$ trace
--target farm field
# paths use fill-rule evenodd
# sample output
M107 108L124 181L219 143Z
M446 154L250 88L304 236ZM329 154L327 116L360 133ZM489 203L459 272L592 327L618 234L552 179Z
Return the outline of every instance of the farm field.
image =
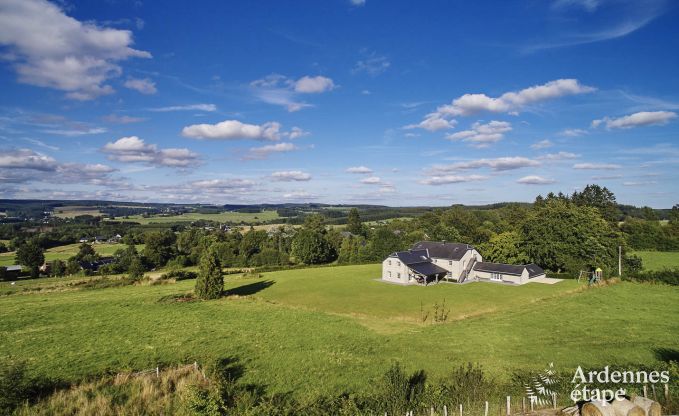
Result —
M56 207L53 214L55 217L64 218L71 218L82 215L89 215L96 216L103 215L96 207L88 206L64 206L60 207Z
M635 254L642 258L642 262L644 270L651 270L649 271L661 270L667 268L679 268L679 252L670 252L648 251L636 251L631 254Z
M51 248L45 251L45 261L48 262L55 260L66 260L76 254L77 254L80 244L77 243ZM103 243L99 244L91 244L97 253L103 256L111 256L116 250L125 248L125 245L121 244L116 244ZM15 257L15 252L8 252L6 253L0 253L0 266L6 266L16 264ZM141 251L145 245L141 244L136 246L139 251Z
M679 287L625 282L590 289L568 280L555 285L530 284L518 287L487 283L461 285L443 284L426 287L404 287L376 281L381 265L363 265L304 269L266 273L259 279L227 278L228 296L215 301L171 303L166 297L191 292L195 282L191 280L171 284L0 296L3 318L0 322L0 349L26 359L33 373L74 380L109 371L152 368L159 364L207 363L216 358L238 357L246 369L243 381L267 385L274 392L291 392L301 396L363 389L398 359L408 370L425 369L432 377L440 377L459 363L478 362L497 377L508 378L515 369L540 369L552 361L560 369L630 363L651 365L659 360L659 350L679 350L677 314L679 310ZM450 312L446 323L431 324L434 305L445 299ZM430 315L423 324L422 311Z
M242 222L249 223L268 221L280 218L275 210L269 210L256 213L226 212L215 214L191 213L186 213L181 215L171 216L153 216L145 218L140 215L129 216L128 218L117 217L115 221L132 222L136 222L141 224L162 223L191 222L201 220L206 220L218 222L233 222L238 223Z

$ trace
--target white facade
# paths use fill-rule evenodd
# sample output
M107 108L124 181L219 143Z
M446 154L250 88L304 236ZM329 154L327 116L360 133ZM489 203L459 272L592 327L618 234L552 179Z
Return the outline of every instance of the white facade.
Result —
M382 266L382 279L391 282L405 284L412 283L410 275L411 275L410 269L397 258L399 257L389 257L383 261Z

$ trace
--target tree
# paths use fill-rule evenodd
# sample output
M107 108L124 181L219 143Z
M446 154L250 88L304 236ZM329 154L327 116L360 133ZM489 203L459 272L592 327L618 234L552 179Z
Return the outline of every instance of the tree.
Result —
M221 267L218 255L214 250L210 249L204 252L199 261L199 271L195 286L195 294L200 298L206 300L219 298L222 294L224 283Z
M39 277L39 269L45 262L44 251L37 243L30 241L24 244L23 244L17 249L16 256L17 261L22 265L29 268L32 279Z
M144 257L154 265L157 266L163 266L172 258L176 255L176 248L175 244L176 240L176 235L171 230L166 230L164 231L147 233L145 237L145 247L143 253Z
M79 247L78 253L74 256L77 261L86 262L93 262L97 260L99 256L94 249L91 244L86 243L82 243Z
M66 266L66 271L67 275L73 275L81 271L81 267L77 260L74 259L76 258L72 258L67 261Z
M51 262L50 263L50 275L54 277L62 277L65 275L66 271L66 264L61 260L55 260Z
M571 197L571 199L576 205L593 207L598 209L602 216L609 222L614 222L619 220L621 214L618 208L615 195L605 187L601 187L595 184L588 185L580 192L575 191Z
M5 244L2 242L0 242L0 253L3 253L9 251Z
M589 206L577 206L567 200L556 198L546 200L542 206L537 206L528 218L522 228L522 234L525 250L531 261L549 270L576 272L584 268L596 266L610 270L614 270L617 264L617 248L624 243L622 235L617 231L617 227L606 221L597 209Z
M348 220L346 230L356 235L362 235L364 230L363 229L363 225L361 221L359 212L357 208L352 208L349 212L348 216Z
M128 269L128 277L132 280L139 280L144 277L145 268L139 256L135 256L131 258L130 263Z
M405 248L400 239L392 230L386 227L380 227L372 233L369 242L370 259L378 261L382 260L390 254L396 251L399 251Z
M498 234L490 238L489 242L482 245L480 249L483 254L484 260L493 262L511 264L523 264L528 263L529 259L523 248L523 243L518 232L509 231Z
M330 245L322 233L309 229L303 229L296 234L293 241L292 248L292 254L296 260L305 264L318 264L328 262L332 260L332 250Z

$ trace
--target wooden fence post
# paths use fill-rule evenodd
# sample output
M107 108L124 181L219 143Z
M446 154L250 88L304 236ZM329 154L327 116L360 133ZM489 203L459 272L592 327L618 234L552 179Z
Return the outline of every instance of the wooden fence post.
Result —
M534 410L534 397L531 397L530 400L530 409L532 413Z
M556 396L557 397L556 393L554 393L552 394L553 402L553 408L556 409L557 409L557 400Z
M461 403L459 406L459 415L462 416L463 416L463 406Z
M434 408L432 405L430 408L430 415L433 416L434 416L435 412L434 414Z
M448 416L447 406L445 404L443 407L444 416Z
M488 416L489 409L489 405L488 401L485 401L485 407L484 416Z
M643 395L646 399L647 395L647 387L645 383L643 386Z
M156 367L156 375L158 379L159 377L159 367Z
M664 384L664 390L665 400L668 401L669 401L669 391L668 384Z
M511 415L511 400L510 396L507 396L506 405L506 415Z
M525 413L526 412L525 397L524 395L522 398L522 413Z
M657 401L656 391L655 386L655 384L651 384L652 393L653 397L653 400Z

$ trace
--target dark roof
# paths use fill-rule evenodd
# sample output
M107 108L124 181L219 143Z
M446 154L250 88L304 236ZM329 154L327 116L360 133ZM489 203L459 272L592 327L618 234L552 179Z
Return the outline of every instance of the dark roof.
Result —
M532 277L543 274L545 273L543 269L535 264L529 264L525 266L529 273L529 277L533 278Z
M422 241L414 244L411 249L414 250L428 250L430 258L439 258L453 260L460 260L468 250L474 249L471 245L459 243L431 242L433 241Z
M396 256L402 262L407 265L413 264L414 263L418 263L426 261L430 261L430 259L428 258L426 250L408 250L410 251L405 251L393 253L392 256Z
M476 262L472 270L480 271L514 275L521 275L524 269L528 270L529 278L544 274L544 270L535 264L521 265L514 265L486 262Z
M408 265L409 268L423 275L428 276L447 273L447 270L440 267L430 262L423 262L419 263L416 263Z
M20 265L8 265L10 266L6 266L6 271L20 271L22 270L22 266Z

